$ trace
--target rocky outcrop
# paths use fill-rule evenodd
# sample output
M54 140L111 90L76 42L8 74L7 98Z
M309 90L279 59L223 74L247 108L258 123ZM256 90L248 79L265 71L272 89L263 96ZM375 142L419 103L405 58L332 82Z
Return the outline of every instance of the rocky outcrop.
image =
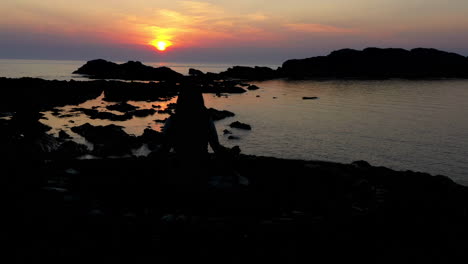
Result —
M228 117L232 117L236 115L235 114L229 111L225 110L217 110L213 108L209 108L208 111L209 115L211 116L214 121L218 121Z
M267 80L277 78L279 77L277 71L273 69L266 67L261 67L257 66L253 67L241 66L236 66L229 68L225 71L221 72L222 73L218 74L224 78L229 78L245 80Z
M111 79L134 80L154 80L163 81L169 80L173 81L182 79L183 75L172 70L170 68L164 67L153 68L153 67L144 65L140 62L136 61L129 61L122 64L118 64L100 59L89 61L73 73L86 75L91 78L102 79Z
M104 86L99 82L61 81L50 81L34 78L21 78L17 79L5 78L0 78L0 87L2 87L0 99L0 111L21 111L22 108L34 108L34 111L68 105L76 105L97 97L103 92Z
M246 130L250 130L252 129L250 125L244 123L238 122L240 121L236 121L232 123L229 126L233 128L243 129Z
M468 78L468 59L463 56L453 53L446 52L434 49L428 49L420 48L409 50L392 48L388 49L372 48L368 48L361 51L350 49L344 49L335 51L327 56L322 56L303 59L289 60L283 63L281 70L281 75L294 79L327 78L348 78L371 79L398 78Z
M93 126L88 123L80 126L71 127L71 130L76 133L84 137L88 141L94 144L93 154L100 156L121 155L129 154L132 151L130 150L141 146L141 144L134 135L129 135L123 131L123 127L114 125L100 126Z

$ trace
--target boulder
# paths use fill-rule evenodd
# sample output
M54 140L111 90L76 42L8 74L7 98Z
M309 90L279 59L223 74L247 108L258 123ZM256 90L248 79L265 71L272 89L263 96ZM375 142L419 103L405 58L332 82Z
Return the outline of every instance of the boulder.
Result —
M233 128L243 129L246 130L250 130L252 129L250 125L244 123L238 122L240 121L236 121L232 123L229 126Z
M217 110L213 108L209 108L208 111L209 114L215 122L216 121L221 120L228 117L232 117L236 115L235 114L229 111L225 110Z
M138 107L131 105L125 102L123 102L123 103L106 106L106 109L116 111L123 112L123 113L136 110Z
M188 74L191 76L196 76L196 77L200 76L204 76L204 73L201 71L196 69L190 68Z
M136 148L141 146L141 142L139 142L135 136L129 135L123 131L123 127L115 125L99 126L93 126L88 123L80 126L71 127L71 130L76 133L84 137L85 139L94 144L95 148L93 153L101 156L118 155L129 154L132 148Z
M260 89L258 86L254 85L249 85L247 89L250 90L256 90Z

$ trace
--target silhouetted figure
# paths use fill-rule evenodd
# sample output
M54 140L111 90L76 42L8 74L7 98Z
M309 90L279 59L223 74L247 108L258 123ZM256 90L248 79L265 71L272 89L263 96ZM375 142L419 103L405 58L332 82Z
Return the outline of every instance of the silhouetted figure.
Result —
M219 142L215 126L204 104L202 93L195 88L186 88L180 92L175 110L175 114L168 118L163 128L164 140L159 153L167 153L172 149L174 150L176 159L173 169L167 176L167 182L172 188L165 190L169 198L170 207L190 211L200 206L202 197L208 186L208 179L214 169L209 164L208 145L210 145L214 152L218 154L227 151Z
M163 129L165 140L161 150L167 152L173 147L179 161L187 165L199 162L207 158L208 152L208 143L215 153L225 149L219 142L215 126L205 106L201 91L194 88L182 90L178 98L175 114L168 118Z

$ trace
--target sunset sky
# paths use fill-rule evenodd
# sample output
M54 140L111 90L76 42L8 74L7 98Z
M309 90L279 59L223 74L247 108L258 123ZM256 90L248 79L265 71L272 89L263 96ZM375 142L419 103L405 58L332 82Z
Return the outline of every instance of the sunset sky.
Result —
M110 1L84 0L74 2L62 0L0 0L0 58L45 59L75 59L84 60L102 58L117 61L131 60L185 62L264 63L279 64L288 58L301 58L327 54L333 50L342 48L389 47L413 48L418 47L432 47L468 56L468 0L290 0L286 1L270 0L167 1L151 0L114 0ZM157 51L158 44L165 51Z

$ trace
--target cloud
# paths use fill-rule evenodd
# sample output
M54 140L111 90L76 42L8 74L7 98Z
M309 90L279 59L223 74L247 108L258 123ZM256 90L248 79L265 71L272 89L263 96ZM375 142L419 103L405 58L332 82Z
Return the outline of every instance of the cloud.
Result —
M296 23L289 23L284 25L285 28L289 30L294 31L308 33L357 33L358 31L359 30L348 28L344 28L327 25L319 24Z

